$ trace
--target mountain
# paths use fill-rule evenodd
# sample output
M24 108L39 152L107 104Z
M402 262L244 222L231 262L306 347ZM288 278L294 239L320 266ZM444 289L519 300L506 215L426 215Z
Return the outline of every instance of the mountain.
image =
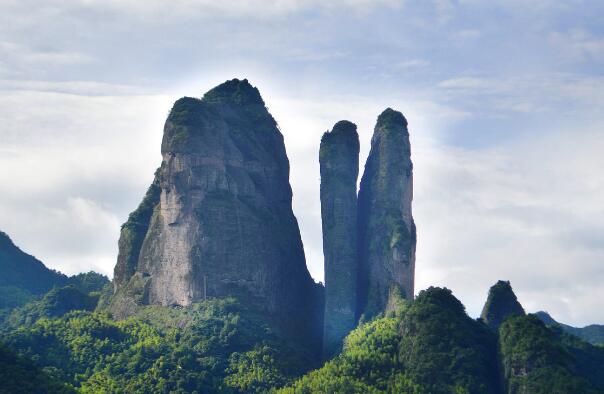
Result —
M128 319L116 321L103 312L73 311L62 316L39 319L31 325L24 325L4 335L1 339L22 360L36 360L34 365L47 373L50 379L64 383L82 393L265 393L274 387L280 387L289 383L296 377L316 366L312 352L298 341L286 341L265 322L265 316L246 307L232 298L224 298L197 302L185 307L142 306ZM0 380L0 394L7 388L7 381ZM29 376L25 374L19 377L26 385Z
M596 347L558 330L552 330L534 315L511 317L501 324L499 331L499 338L500 360L503 370L505 392L513 394L518 393L544 394L555 393L604 393L604 348Z
M50 290L54 286L61 286L67 284L68 277L56 271L49 269L40 261L34 257L24 252L15 245L6 233L0 231L0 308L10 308L22 305L36 297L42 295Z
M502 281L500 280L490 288L487 300L482 310L481 317L484 323L493 329L498 329L501 324L506 319L512 316L518 316L525 315L525 311L518 301L516 296L512 289L509 281Z
M84 393L102 392L119 393L207 392L212 393L343 393L505 393L509 394L582 393L604 393L604 348L594 346L566 333L557 327L548 327L533 315L509 316L496 331L467 315L464 305L446 288L430 288L420 292L415 300L400 299L389 312L359 325L345 338L343 352L322 366L316 365L311 350L295 339L285 339L266 324L266 317L232 298L214 299L194 303L187 307L142 306L129 319L116 321L103 312L73 311L61 316L50 316L0 334L0 340L6 344L9 369L29 362L31 372L15 371L16 375L0 380L0 392L19 384L18 378L26 388L30 379L44 379ZM0 365L4 355L0 350Z
M499 393L499 384L497 366L496 335L481 323L467 316L464 306L452 294L449 289L430 288L421 292L414 301L405 301L387 315L361 325L346 338L343 352L320 369L311 372L280 392L285 393L490 393Z
M319 159L320 165L321 185L320 189L325 279L324 343L323 352L325 358L330 358L340 351L343 338L356 326L357 283L358 279L357 238L357 182L359 166L359 137L354 124L347 121L341 121L335 124L331 132L326 132L321 139Z
M210 90L201 99L185 97L176 101L166 121L161 149L163 159L154 181L141 204L124 225L120 236L118 261L115 270L115 294L111 307L112 313L121 318L134 314L140 305L185 306L209 298L232 296L261 311L289 333L321 342L323 289L313 281L307 269L298 224L292 210L292 192L289 182L289 165L282 136L273 117L269 114L258 90L246 80L232 79Z
M557 322L546 312L541 311L534 314L547 325L558 327L568 333L576 336L586 341L595 345L604 345L604 325L600 325L594 324L583 327L575 327Z
M415 251L416 245L416 229L412 214L413 180L413 170L407 121L400 112L388 108L378 116L371 143L371 148L361 181L358 197L358 246L359 260L358 317L362 314L367 318L371 318L387 308L393 296L399 294L408 299L412 299L414 294Z
M45 317L45 318L60 317L72 311L92 311L96 308L99 297L94 295L81 292L75 285L69 285L64 287L55 287L52 289L40 299L32 301L21 307L12 310L5 319L4 325L8 327L15 328L32 325L39 319Z
M10 309L24 305L42 296L55 287L60 287L72 285L82 293L98 292L109 283L109 279L105 276L92 271L86 273L82 273L69 277L57 271L49 269L39 260L23 251L15 245L7 234L0 231L0 309Z
M604 348L594 346L558 330L548 328L534 315L509 315L496 331L479 320L473 320L466 314L463 306L448 289L430 288L420 292L414 301L405 300L390 312L358 327L346 338L342 353L319 369L308 373L289 386L277 392L288 394L333 393L430 393L434 394L467 393L545 394L604 393Z
M202 98L182 98L175 103L165 123L161 165L139 206L122 226L113 283L93 271L69 277L47 269L42 263L18 249L3 232L0 238L0 283L6 308L0 309L0 392L157 393L383 393L604 394L604 349L567 333L571 327L558 324L546 314L526 315L509 282L500 280L490 288L480 319L469 318L462 303L446 288L431 287L414 296L416 230L412 214L413 167L406 118L390 108L379 114L357 196L359 137L354 123L341 121L322 137L320 148L321 210L326 280L325 288L311 279L307 269L297 221L293 213L288 161L282 136L259 93L247 80L232 79L207 92Z

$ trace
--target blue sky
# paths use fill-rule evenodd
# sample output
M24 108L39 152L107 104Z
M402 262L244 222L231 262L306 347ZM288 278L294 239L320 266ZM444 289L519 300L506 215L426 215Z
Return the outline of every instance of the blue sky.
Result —
M299 220L310 271L317 280L322 280L318 154L320 135L340 119L348 119L360 126L362 169L376 116L388 106L401 110L409 120L415 169L414 212L418 228L417 291L432 285L449 286L474 316L478 314L490 285L498 279L509 279L528 311L547 310L556 318L572 324L604 323L604 65L604 3L597 1L495 1L293 0L216 2L206 0L144 1L3 0L0 5L0 167L0 229L9 233L16 243L52 267L70 273L93 269L111 274L115 260L120 225L139 202L161 160L159 152L163 123L172 103L182 95L199 96L218 83L235 77L247 78L258 87L284 135L290 161L295 213Z

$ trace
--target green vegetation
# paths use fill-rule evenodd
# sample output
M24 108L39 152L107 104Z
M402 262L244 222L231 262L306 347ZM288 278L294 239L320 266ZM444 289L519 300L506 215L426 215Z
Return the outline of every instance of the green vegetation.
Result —
M92 311L96 308L98 300L98 293L84 294L74 284L60 288L54 288L39 300L33 301L20 308L15 309L6 317L5 328L17 328L21 326L30 326L43 317L60 317L71 311L77 310L86 311Z
M58 272L48 269L43 263L32 256L21 251L6 234L0 231L0 308L12 308L23 305L34 298L44 294L55 286L61 286L67 284L68 277Z
M86 273L82 273L69 277L68 283L72 285L81 292L85 294L95 292L101 292L106 285L110 283L109 279L104 275L91 271Z
M161 190L159 184L159 178L161 167L155 171L154 181L149 187L142 201L134 212L130 214L127 221L122 225L119 242L119 251L118 262L116 266L114 280L118 285L122 285L126 283L135 271L143 241L147 233L155 208L159 202ZM90 282L95 282L93 277L85 279ZM100 291L102 286L96 290Z
M549 328L533 315L508 317L496 332L480 321L468 317L463 306L448 289L430 288L421 292L413 302L403 299L400 289L392 288L389 312L359 326L347 336L342 353L317 370L306 372L315 365L310 351L291 340L286 340L267 323L264 316L244 307L232 298L207 300L186 308L153 306L139 307L135 315L119 322L105 312L93 311L99 292L83 293L74 285L53 289L43 297L11 312L0 334L0 392L81 393L396 393L425 394L456 393L604 393L604 348L593 346L557 327Z
M547 325L557 327L568 333L578 337L592 344L597 345L604 346L604 325L600 325L594 324L583 327L575 327L558 322L551 317L547 312L537 312L535 315Z
M467 317L463 306L448 289L432 288L421 292L414 302L399 302L400 308L392 313L360 326L347 337L342 354L327 363L324 367L305 376L289 387L282 390L283 393L324 393L328 392L347 393L498 393L498 383L496 363L496 338L483 324Z
M68 385L57 380L50 376L48 372L38 367L30 360L18 356L4 345L0 343L0 393L9 393L13 394L22 393L51 393L56 394L71 393L75 393L74 389Z
M188 308L147 307L140 310L137 316L117 322L104 313L79 311L70 312L59 318L41 317L30 326L24 325L5 335L4 341L22 357L32 359L54 379L68 383L84 393L110 392L115 393L161 393L165 392L186 393L206 393L221 392L244 393L263 392L272 387L284 385L303 372L305 367L312 364L307 352L283 340L264 323L261 317L244 309L233 299L205 301Z
M497 330L503 321L512 316L524 315L525 313L524 309L518 301L516 296L512 289L509 281L502 281L500 280L490 288L487 300L481 313L481 317L482 321L494 330Z
M379 115L376 123L378 127L382 128L387 131L393 132L397 131L402 127L407 127L407 121L401 112L388 108Z
M550 330L535 315L510 317L502 324L499 330L499 343L504 374L508 393L532 393L536 394L557 393L589 393L604 392L604 385L602 374L604 363L604 349L599 349L568 335L564 334L560 330L556 331Z
M25 289L15 286L0 286L0 310L5 309L11 309L25 304L35 299L35 296L30 292Z

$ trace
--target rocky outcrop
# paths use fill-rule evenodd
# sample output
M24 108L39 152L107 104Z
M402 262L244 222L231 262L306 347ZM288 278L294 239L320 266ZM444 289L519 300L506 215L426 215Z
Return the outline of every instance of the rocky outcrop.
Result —
M525 315L525 311L518 301L516 296L512 289L509 281L502 281L500 280L490 288L487 300L483 308L481 315L483 322L493 329L498 329L501 324L506 319L512 316L518 316Z
M363 314L369 318L386 309L389 304L396 304L390 300L392 295L399 295L408 299L413 299L416 240L416 229L412 215L413 175L409 136L406 119L401 113L388 108L379 115L372 139L370 152L361 181L358 199L358 231L359 281L358 315Z
M207 92L202 99L185 97L176 101L165 124L161 151L163 160L154 182L140 207L131 216L122 229L119 257L115 270L115 295L111 308L117 316L127 316L137 305L145 304L185 306L208 297L235 296L248 306L259 310L298 331L317 327L322 288L314 283L307 269L297 221L292 211L292 193L289 181L289 167L282 136L274 119L268 112L258 90L245 80L233 79Z
M325 280L325 310L323 344L323 353L326 358L330 358L340 350L343 338L356 326L357 276L357 192L358 163L359 151L359 140L355 125L347 120L336 123L331 132L327 132L323 135L320 148L321 200L321 207Z
M154 179L137 209L130 214L127 221L122 226L118 243L118 254L117 263L114 272L114 286L115 290L125 285L134 273L138 264L138 259L141 247L147 233L152 216L155 208L159 202L160 196L160 189L159 182L160 168L155 173Z

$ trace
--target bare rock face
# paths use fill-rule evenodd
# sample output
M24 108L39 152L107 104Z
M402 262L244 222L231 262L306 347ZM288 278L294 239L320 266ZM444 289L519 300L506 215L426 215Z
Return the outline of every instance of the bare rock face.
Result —
M343 339L356 325L357 277L358 264L357 259L357 180L358 174L359 140L355 125L347 121L341 121L336 124L331 132L326 132L322 137L320 150L321 194L321 206L323 237L323 249L325 261L325 310L323 344L323 353L326 358L330 358L340 350Z
M184 97L176 101L165 124L162 146L163 161L154 181L141 205L131 216L122 229L118 262L115 269L115 294L112 305L113 312L120 317L130 314L137 305L144 304L185 306L208 297L235 296L247 305L259 309L299 329L317 323L320 307L321 290L308 273L297 221L291 207L292 193L289 181L289 165L282 136L275 121L268 112L258 90L246 81L235 79L224 83L206 93L202 99Z
M487 300L483 308L481 315L481 320L491 328L497 330L503 321L509 317L514 316L521 316L526 314L522 306L518 301L509 281L502 281L500 280L490 288Z
M361 181L358 200L359 295L358 314L369 318L395 304L394 297L413 298L416 242L416 230L412 214L413 181L410 145L407 121L401 113L388 108L378 118L372 139L370 152Z

